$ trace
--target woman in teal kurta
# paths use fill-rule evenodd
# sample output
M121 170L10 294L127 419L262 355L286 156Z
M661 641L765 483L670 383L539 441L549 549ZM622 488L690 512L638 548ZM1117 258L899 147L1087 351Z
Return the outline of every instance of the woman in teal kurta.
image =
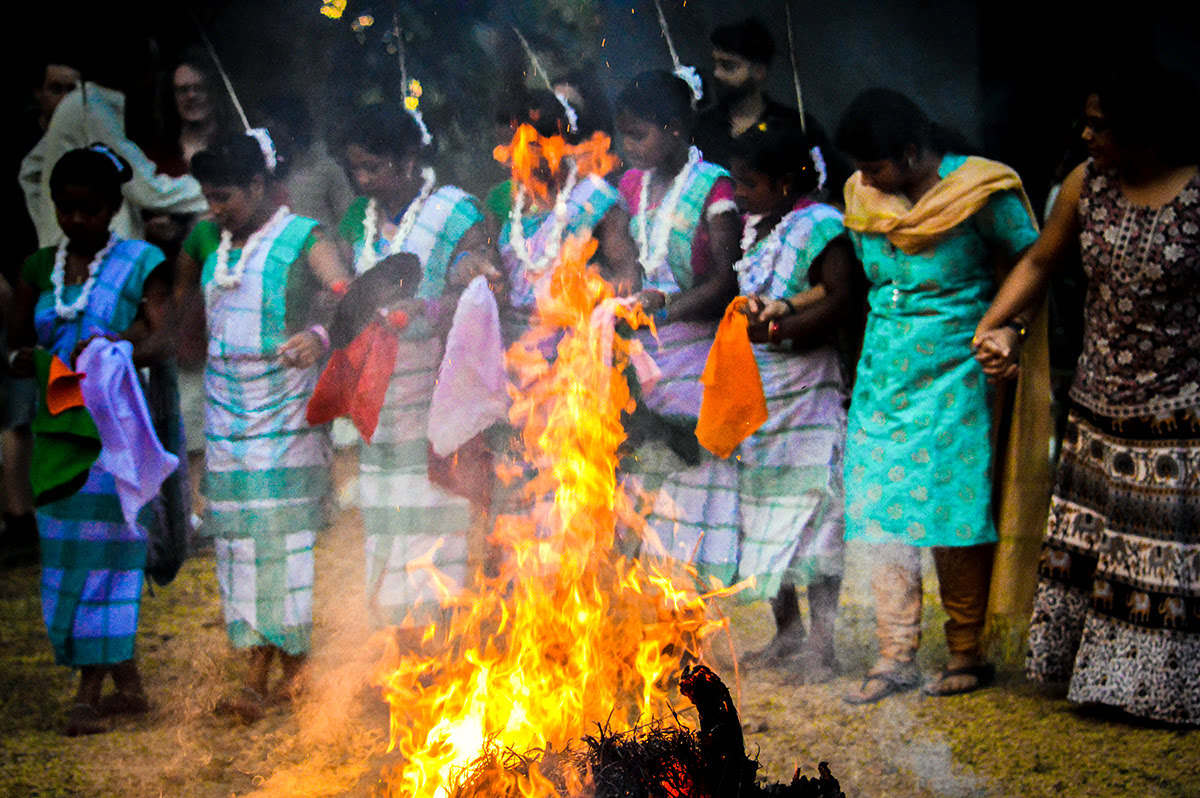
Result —
M974 689L991 681L993 669L982 660L980 646L997 531L992 516L991 389L972 353L972 335L995 290L996 258L1013 261L1038 235L1017 176L998 163L951 153L941 133L908 98L889 91L873 90L856 99L841 122L839 143L855 158L859 171L848 181L846 225L870 283L868 321L849 413L846 458L846 538L871 544L880 656L860 690L847 696L852 703L867 703L918 684L915 656L920 637L920 548L932 547L944 606L950 616L946 629L950 659L941 676L925 688L929 694L942 695Z

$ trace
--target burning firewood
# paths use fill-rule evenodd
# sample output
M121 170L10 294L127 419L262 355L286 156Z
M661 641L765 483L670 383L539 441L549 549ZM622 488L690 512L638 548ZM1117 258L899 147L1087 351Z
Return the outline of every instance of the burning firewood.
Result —
M686 668L680 682L680 691L696 705L700 721L699 731L658 721L623 733L611 733L603 727L597 736L587 736L564 752L548 751L522 756L513 752L485 757L459 783L452 798L468 798L480 794L492 794L487 787L496 785L497 768L522 777L518 780L508 779L509 783L542 784L539 794L569 798L779 798L846 798L825 762L819 764L817 777L804 777L797 771L789 784L758 784L755 779L758 762L746 756L739 719L728 689L714 672L701 665Z

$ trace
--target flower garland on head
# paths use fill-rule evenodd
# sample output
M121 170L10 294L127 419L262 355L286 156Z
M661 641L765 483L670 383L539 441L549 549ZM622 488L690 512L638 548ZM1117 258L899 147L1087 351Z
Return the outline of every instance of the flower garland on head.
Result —
M693 145L689 150L687 161L673 179L670 187L655 212L652 223L649 218L649 189L654 170L649 168L642 175L638 209L635 217L638 233L639 260L647 277L656 277L666 265L669 240L677 207L694 168L702 159L699 149ZM649 231L653 226L653 237Z
M511 224L510 243L527 273L536 274L544 273L556 260L562 245L568 214L568 200L576 185L578 170L574 161L570 159L568 175L563 187L556 196L553 213L553 224L549 232L546 247L541 256L535 261L531 254L525 237L522 223L524 206L526 198L526 188L523 182L518 182L518 187L509 216Z
M424 182L416 197L409 203L402 216L395 233L388 243L387 256L398 254L414 227L425 203L430 195L436 182L436 173L432 167L426 166L420 171ZM363 219L363 240L361 253L355 263L355 274L363 274L375 266L378 261L375 242L378 224L378 202L372 197L368 202Z
M57 247L54 264L50 277L54 290L55 313L60 319L73 320L86 308L99 270L107 256L120 240L115 234L110 233L107 243L96 254L87 267L87 277L76 300L68 306L64 299L65 275L67 255L67 242L65 238Z
M219 289L232 289L240 286L248 262L269 232L273 232L278 225L290 215L290 209L286 206L280 206L274 214L266 223L247 238L237 262L232 269L229 265L229 257L232 246L232 232L222 228L220 240L216 253L216 261L213 279Z

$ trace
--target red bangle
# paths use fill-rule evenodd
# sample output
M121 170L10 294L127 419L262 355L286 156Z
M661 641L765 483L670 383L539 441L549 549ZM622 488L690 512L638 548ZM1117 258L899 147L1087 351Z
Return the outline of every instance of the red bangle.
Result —
M386 319L389 325L398 330L402 330L408 326L410 320L408 314L402 310L394 310L386 314Z
M334 294L338 296L344 295L347 292L349 285L348 281L344 280L340 280L331 284L328 288Z

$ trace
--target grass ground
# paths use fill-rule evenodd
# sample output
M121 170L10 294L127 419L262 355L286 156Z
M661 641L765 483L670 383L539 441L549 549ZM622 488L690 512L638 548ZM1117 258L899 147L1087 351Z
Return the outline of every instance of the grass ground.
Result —
M42 625L35 567L0 572L0 795L57 798L106 798L110 796L369 796L386 762L386 716L363 686L376 654L363 620L361 528L355 512L344 512L318 545L313 698L293 711L280 707L250 728L212 715L218 697L236 681L239 665L226 646L210 555L193 556L174 583L144 598L138 652L154 708L149 717L119 721L109 734L71 740L57 734L74 685L71 671L55 666ZM757 752L765 779L783 782L799 766L812 773L818 761L827 760L850 798L1045 796L1181 798L1200 795L1200 736L1195 732L1149 727L1080 711L1029 686L1013 665L1002 668L996 688L951 698L927 698L913 692L867 707L848 707L839 697L860 679L871 658L872 621L860 559L852 549L838 636L844 674L830 684L795 686L786 673L768 670L741 673L736 699L751 752ZM772 632L769 612L764 604L728 608L733 646L741 652L764 644ZM932 674L944 653L937 610L928 609L922 666Z

